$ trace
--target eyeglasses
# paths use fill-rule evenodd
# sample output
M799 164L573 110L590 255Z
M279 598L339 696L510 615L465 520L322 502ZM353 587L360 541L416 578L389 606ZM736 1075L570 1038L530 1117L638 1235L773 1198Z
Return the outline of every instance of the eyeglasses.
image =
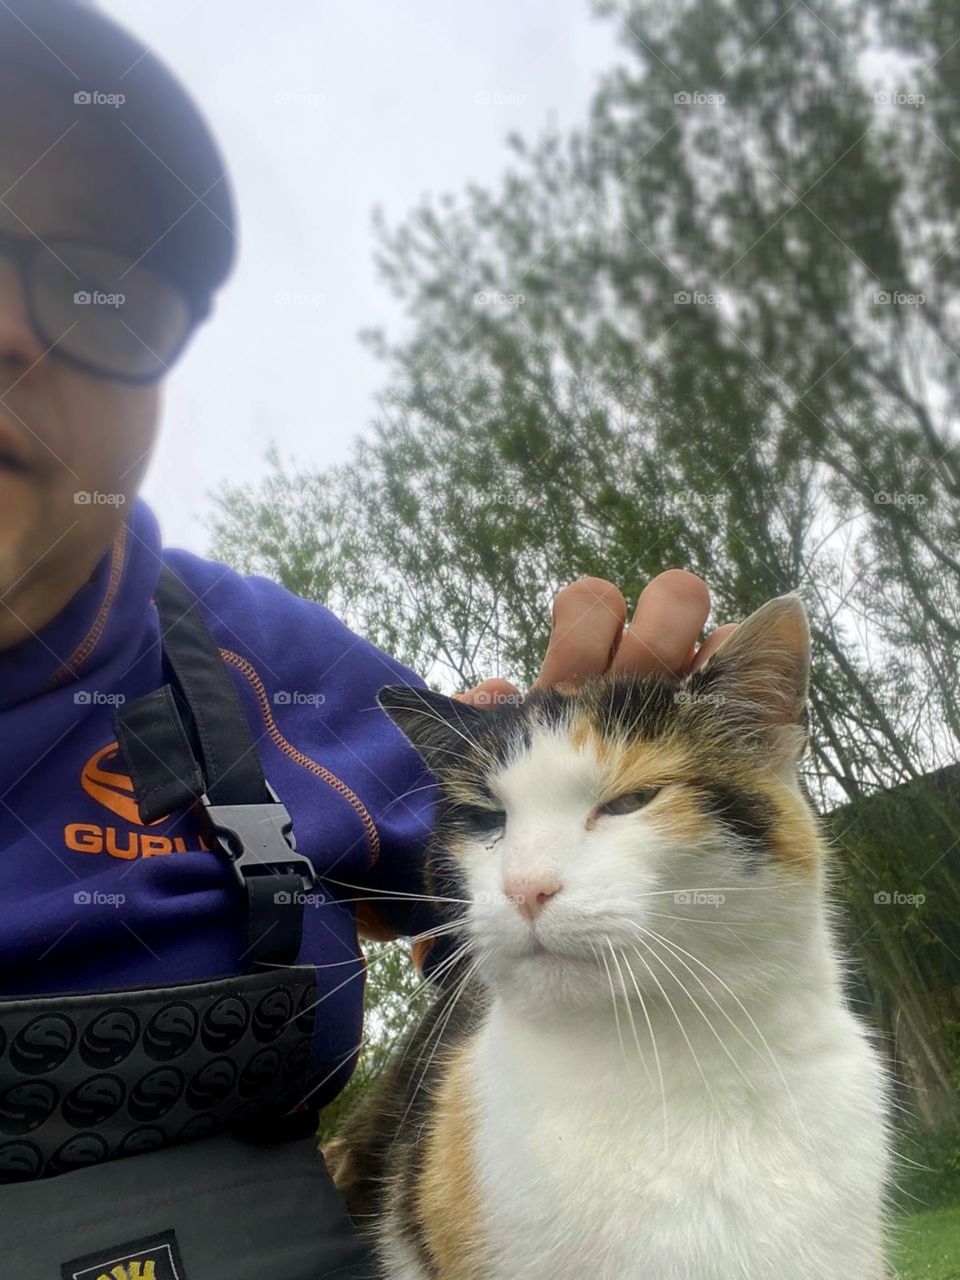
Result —
M78 239L62 238L43 241L0 233L0 252L16 265L31 324L49 352L93 374L133 384L150 383L161 378L182 351L195 327L208 309L192 301L174 285L115 249Z

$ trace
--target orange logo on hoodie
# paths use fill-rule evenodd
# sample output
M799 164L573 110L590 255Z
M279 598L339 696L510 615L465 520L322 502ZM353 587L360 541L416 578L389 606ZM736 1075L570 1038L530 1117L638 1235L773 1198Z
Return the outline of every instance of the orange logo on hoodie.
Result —
M119 771L119 744L113 741L99 750L86 762L81 773L81 785L86 793L125 821L138 826L153 825L166 820L164 816L149 824L143 823L134 795L133 782L127 774Z
M64 829L64 844L73 851L91 854L105 854L124 860L200 850L209 851L210 846L201 834L150 834L147 829L169 820L169 814L148 824L142 821L135 798L132 779L122 769L118 743L113 741L94 753L82 768L80 781L84 791L121 820L120 827L87 823L68 823ZM122 830L125 825L140 830Z

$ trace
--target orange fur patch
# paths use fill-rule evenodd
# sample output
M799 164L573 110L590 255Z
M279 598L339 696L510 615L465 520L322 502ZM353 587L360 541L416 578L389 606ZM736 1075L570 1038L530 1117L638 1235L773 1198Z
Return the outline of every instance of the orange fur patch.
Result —
M594 751L604 770L604 792L601 803L646 786L691 779L693 772L688 754L679 745L666 740L652 741L636 740L629 743L615 737L604 737L589 715L579 715L572 724L570 738L576 749Z
M817 827L816 821L804 802L799 797L785 796L783 790L765 779L757 779L757 790L762 789L775 807L778 815L772 836L774 855L786 868L811 877L826 858L826 847Z
M473 1132L474 1126L473 1091L469 1075L471 1041L458 1049L439 1087L425 1155L425 1163L418 1200L418 1214L423 1225L428 1247L438 1266L438 1280L482 1280L485 1274L478 1194L473 1169Z
M629 743L615 737L604 737L588 711L579 714L571 725L571 741L578 750L593 750L604 769L604 787L601 803L647 786L678 782L696 783L703 769L679 740L668 737L652 741L639 740ZM804 800L788 791L769 771L753 766L747 759L731 759L714 751L713 771L724 774L732 785L752 794L763 796L778 817L771 835L772 853L783 865L801 874L812 875L824 858L825 850L815 822ZM712 823L691 796L678 791L652 801L649 817L672 836L695 844L712 829ZM709 759L712 744L707 740L703 743Z

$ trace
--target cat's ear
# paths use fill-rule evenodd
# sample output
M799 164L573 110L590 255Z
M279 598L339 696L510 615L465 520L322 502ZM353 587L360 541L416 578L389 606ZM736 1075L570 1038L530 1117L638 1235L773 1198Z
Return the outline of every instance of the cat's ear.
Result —
M707 695L716 702L723 718L734 723L768 755L769 762L776 771L791 770L806 746L810 671L810 632L805 608L797 595L789 594L771 600L743 621L708 661L703 669L690 678L689 687L697 699Z
M449 771L464 754L468 743L474 741L477 727L485 713L467 704L431 690L407 685L388 685L381 688L377 696L378 703L418 752L433 774L440 776Z

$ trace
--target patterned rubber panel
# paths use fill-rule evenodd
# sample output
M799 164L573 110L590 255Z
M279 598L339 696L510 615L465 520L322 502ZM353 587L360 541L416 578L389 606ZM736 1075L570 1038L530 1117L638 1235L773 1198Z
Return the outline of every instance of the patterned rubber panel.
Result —
M281 981L276 970L163 988L0 1001L0 1184L31 1180L225 1131L256 1118L282 1114L304 1099L310 1074L316 992L314 970L307 966L285 970Z

